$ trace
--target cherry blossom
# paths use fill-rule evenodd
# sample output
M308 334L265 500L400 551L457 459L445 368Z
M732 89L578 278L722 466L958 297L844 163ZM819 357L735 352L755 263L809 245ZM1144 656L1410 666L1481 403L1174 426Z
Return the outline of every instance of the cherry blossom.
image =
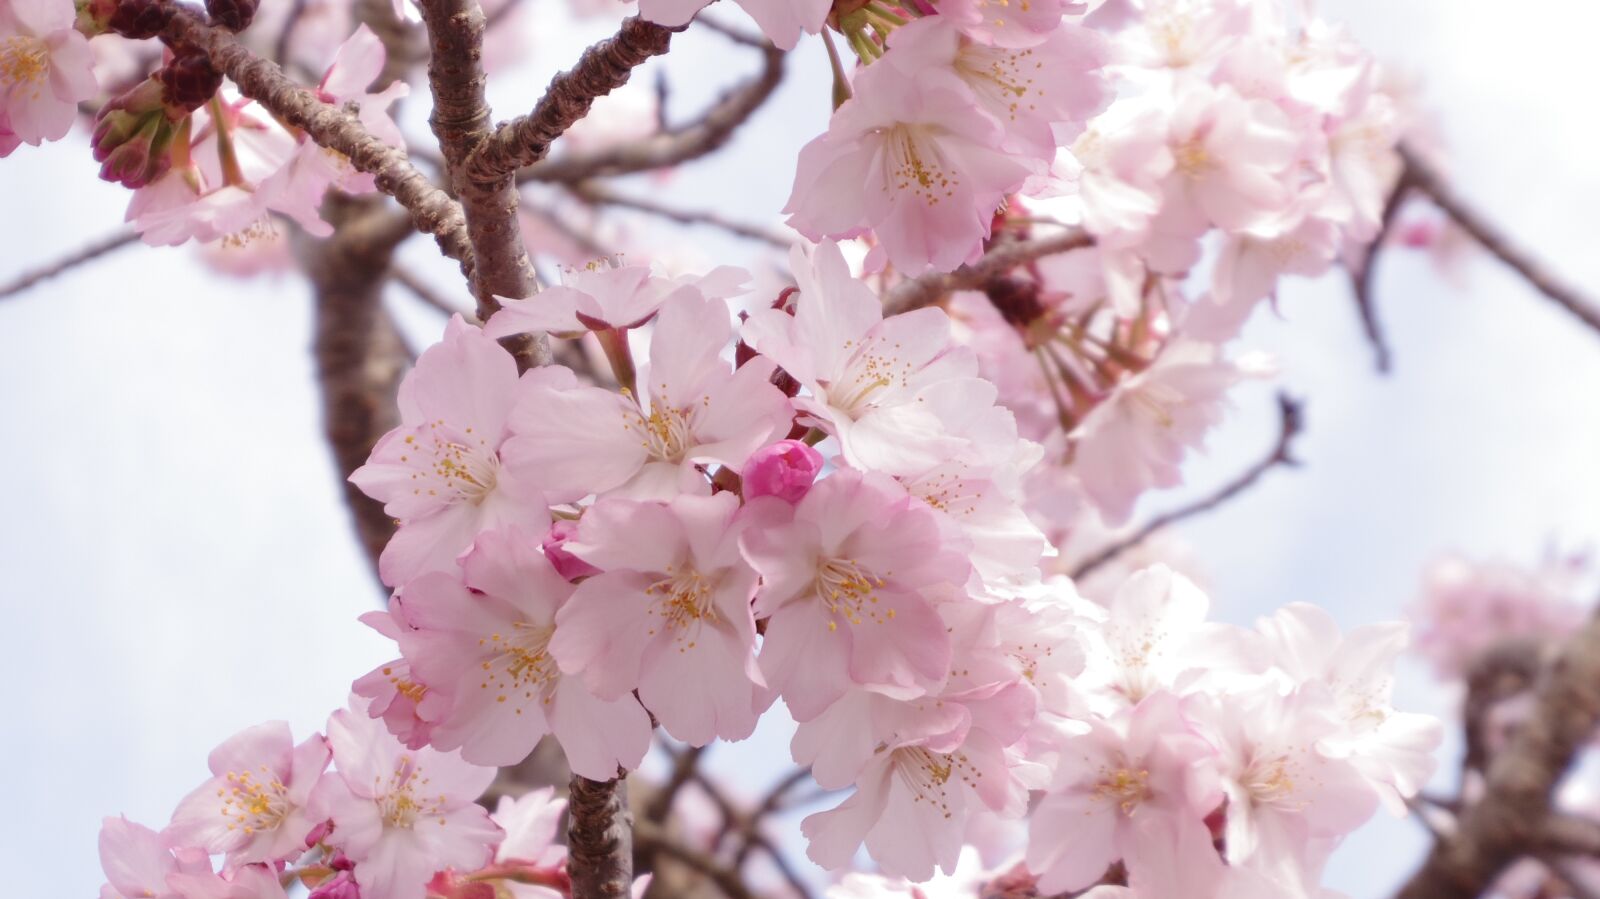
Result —
M537 368L519 377L511 355L480 330L454 317L442 342L426 350L401 384L398 401L403 423L380 439L367 463L350 476L353 483L384 506L402 525L381 556L380 574L392 586L431 570L454 571L454 561L484 529L515 524L537 534L551 521L541 493L502 463L501 450L509 434L508 423L519 397L539 388L571 386L576 383L571 371L557 367Z
M451 696L448 709L437 714L430 727L429 745L441 751L458 750L466 761L486 765L513 765L526 757L544 734L555 732L573 771L597 780L610 779L619 767L636 768L649 745L649 718L631 695L605 701L593 696L578 679L563 677L550 650L557 613L574 589L537 550L529 536L513 528L483 533L462 561L463 576L432 572L407 583L394 602L406 626L397 639L416 679Z
M653 334L648 365L641 375L645 385L639 397L594 387L556 385L530 390L509 416L512 435L504 447L506 469L562 502L601 493L633 499L669 500L680 491L708 490L700 467L711 463L738 472L754 450L788 432L793 417L786 397L769 380L771 364L755 360L734 370L719 356L734 334L725 303L684 288L663 306Z
M770 498L750 505L751 524L740 542L747 557L763 579L755 603L757 616L768 619L760 659L766 681L783 696L795 720L810 721L853 685L864 685L893 698L913 698L937 688L945 677L950 657L949 639L933 605L938 591L959 588L971 568L958 549L945 543L935 514L892 480L878 475L841 470L820 482L795 506Z
M180 899L180 891L170 884L173 877L182 874L211 872L210 861L205 852L199 849L171 850L154 830L121 817L108 817L103 820L99 836L99 854L102 868L109 882L101 887L100 899Z
M740 556L736 497L726 493L708 497L682 495L665 504L606 499L589 508L580 522L578 535L566 549L604 572L583 581L558 613L550 648L565 674L580 675L596 696L614 700L637 688L639 699L672 737L700 746L716 738L736 740L751 735L761 708L757 696L766 683L755 659L755 626L750 604L758 575Z
M226 853L231 867L260 862L274 862L298 857L305 849L306 837L319 822L305 807L331 757L328 745L320 734L314 734L297 746L293 742L288 724L280 721L250 727L216 747L208 761L213 777L200 785L180 803L162 837L170 846Z
M747 500L763 496L775 496L792 503L800 500L811 488L824 463L822 455L805 443L795 440L782 440L762 448L751 454L741 472L742 494Z
M364 895L421 899L432 873L448 868L475 869L489 860L503 833L475 801L494 777L495 769L466 764L458 755L430 749L407 750L358 704L332 714L326 730L338 775L324 777L313 794L312 805L319 816L332 819L333 829L325 839L355 862L354 877Z
M954 72L932 71L910 79L888 64L867 66L853 81L854 96L836 111L826 133L806 145L800 152L794 190L785 209L791 226L812 240L851 237L873 230L894 267L911 275L931 269L949 270L979 257L995 210L1007 194L1020 188L1035 166L1002 150L1005 130L989 116L972 114L978 98Z
M93 73L94 58L87 39L74 28L75 7L65 0L5 0L0 3L0 134L0 157L6 156L22 142L35 146L65 137L77 115L78 103L93 97L100 88Z
M795 48L801 33L817 34L820 30L831 7L830 0L738 0L739 6L754 19L768 39L781 49L788 50ZM638 0L641 18L666 26L675 27L687 24L710 0Z

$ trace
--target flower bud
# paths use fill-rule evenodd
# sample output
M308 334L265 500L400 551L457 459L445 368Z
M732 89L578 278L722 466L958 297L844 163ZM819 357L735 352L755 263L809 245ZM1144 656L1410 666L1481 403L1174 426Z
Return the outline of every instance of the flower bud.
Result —
M256 12L259 0L206 0L206 10L215 23L234 32L242 31L250 25Z
M564 549L564 544L576 534L577 522L565 519L557 519L552 525L541 544L546 557L558 573L569 581L575 581L579 578L601 573L599 569L580 559Z
M800 441L786 439L764 447L751 455L742 471L743 495L747 500L762 496L775 496L791 503L797 502L807 494L824 464L822 455L810 446Z
M186 113L191 112L208 102L221 86L223 74L213 67L209 55L202 50L190 47L185 47L154 75L164 87L164 99L167 105Z
M163 86L152 77L111 101L100 112L91 141L94 158L103 164L100 175L103 179L132 188L142 187L152 182L169 170L171 163L169 151L182 119L175 121L169 114L163 101Z
M351 873L347 871L343 871L335 876L325 881L312 890L308 899L360 899L361 895L360 889Z

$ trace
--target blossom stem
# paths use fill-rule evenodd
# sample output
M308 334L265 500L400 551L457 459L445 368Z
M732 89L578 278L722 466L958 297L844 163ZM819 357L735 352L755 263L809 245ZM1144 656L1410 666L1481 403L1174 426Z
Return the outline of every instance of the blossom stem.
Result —
M853 96L849 81L830 29L825 28L820 32L828 55L833 76L833 105L836 110Z
M637 370L631 354L627 330L608 328L594 332L619 385L626 390L636 403L641 402L637 392Z
M225 185L243 186L246 182L236 154L225 112L219 96L213 96L209 102L217 137L218 157Z

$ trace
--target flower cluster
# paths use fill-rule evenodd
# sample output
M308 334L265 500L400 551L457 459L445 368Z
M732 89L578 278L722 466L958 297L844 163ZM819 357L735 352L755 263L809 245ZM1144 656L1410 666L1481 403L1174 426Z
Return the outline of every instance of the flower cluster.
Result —
M419 899L423 897L480 895L467 889L505 888L525 899L560 896L567 886L565 849L555 844L557 822L566 804L546 788L514 800L504 797L493 816L475 803L494 777L494 770L464 762L458 754L401 746L358 700L330 717L326 731L294 744L288 724L274 721L247 729L218 746L208 759L212 775L180 802L169 824L160 833L122 818L106 818L100 834L100 854L107 881L101 899L285 899L285 886L299 881L315 899Z
M1586 563L1581 558L1550 562L1534 569L1503 562L1479 562L1452 555L1440 558L1425 571L1422 595L1412 608L1412 616L1419 624L1415 651L1430 661L1440 680L1464 679L1473 663L1495 644L1520 640L1540 642L1557 641L1573 633L1582 623L1587 613L1574 592Z

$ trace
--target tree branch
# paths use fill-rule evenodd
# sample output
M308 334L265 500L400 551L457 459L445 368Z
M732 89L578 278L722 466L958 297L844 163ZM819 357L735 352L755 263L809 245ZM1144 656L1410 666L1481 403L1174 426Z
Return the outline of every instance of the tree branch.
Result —
M1398 894L1398 899L1474 899L1509 865L1523 855L1536 854L1552 808L1552 792L1578 753L1593 737L1600 720L1600 615L1595 616L1563 646L1556 659L1546 668L1535 692L1535 708L1507 745L1489 764L1483 798L1464 810L1455 833L1434 847L1421 868Z
M1400 174L1387 199L1381 216L1379 230L1369 244L1363 249L1360 260L1349 272L1354 296L1365 334L1374 351L1376 368L1381 373L1389 373L1393 356L1376 315L1374 289L1376 262L1385 241L1411 188L1409 169L1403 166Z
M546 157L552 142L587 115L594 101L627 83L633 69L652 57L667 53L673 30L634 16L624 20L617 34L585 50L575 68L557 75L530 113L498 126L464 161L465 176L476 181L497 181Z
M1001 276L1017 266L1042 257L1091 246L1094 240L1087 232L1073 229L1059 235L1002 244L992 249L979 261L948 273L932 273L904 280L884 293L883 302L885 314L890 315L938 302L955 291L981 288L992 279Z
M459 262L464 275L471 276L473 255L460 206L412 166L403 151L388 146L368 132L355 117L340 108L323 102L288 78L278 66L246 49L232 33L210 25L188 7L180 6L161 38L167 43L185 44L205 50L215 65L236 84L243 95L253 99L284 122L304 131L315 143L342 153L357 170L374 175L377 189L394 198L409 211L417 228L434 236L443 254Z
M396 266L390 271L389 276L392 280L425 304L448 316L459 314L469 321L476 324L476 318L471 310L459 307L441 294L435 288L414 272L402 267Z
M618 777L602 783L576 775L570 781L568 811L569 872L572 882L572 899L615 899L629 895L633 878L632 861L633 822L628 806L626 783L620 771Z
M9 282L0 286L0 299L21 293L42 282L60 275L72 269L110 254L139 240L139 234L130 230L124 230L95 241L72 253L39 267L25 271Z
M640 198L627 197L613 192L594 182L581 182L570 186L571 193L582 200L596 206L610 206L642 212L682 224L715 227L734 235L785 249L793 245L796 239L765 228L730 220L715 212L683 210Z
M749 119L774 93L784 74L784 51L764 42L759 48L763 58L761 71L745 82L724 93L700 118L691 124L638 140L586 153L575 153L541 161L522 170L519 182L557 182L576 183L593 177L618 175L673 166L711 153L725 144L737 128Z
M1280 466L1293 466L1298 464L1291 454L1293 440L1303 430L1302 409L1298 402L1281 393L1278 398L1280 417L1280 433L1266 456L1214 493L1195 502L1155 517L1134 533L1103 549L1079 563L1070 575L1075 580L1080 579L1138 545L1158 531L1180 521L1211 511L1249 488L1271 469Z
M662 853L678 861L709 878L716 887L730 899L757 899L756 895L746 886L738 872L720 863L710 855L685 845L664 833L659 825L653 822L641 821L636 825L636 834L642 848ZM573 899L579 899L575 886Z
M1412 149L1403 144L1399 148L1412 186L1430 199L1485 250L1502 261L1542 294L1565 309L1591 329L1600 332L1600 307L1592 300L1548 270L1527 251L1519 246L1484 214L1455 192L1436 169Z

